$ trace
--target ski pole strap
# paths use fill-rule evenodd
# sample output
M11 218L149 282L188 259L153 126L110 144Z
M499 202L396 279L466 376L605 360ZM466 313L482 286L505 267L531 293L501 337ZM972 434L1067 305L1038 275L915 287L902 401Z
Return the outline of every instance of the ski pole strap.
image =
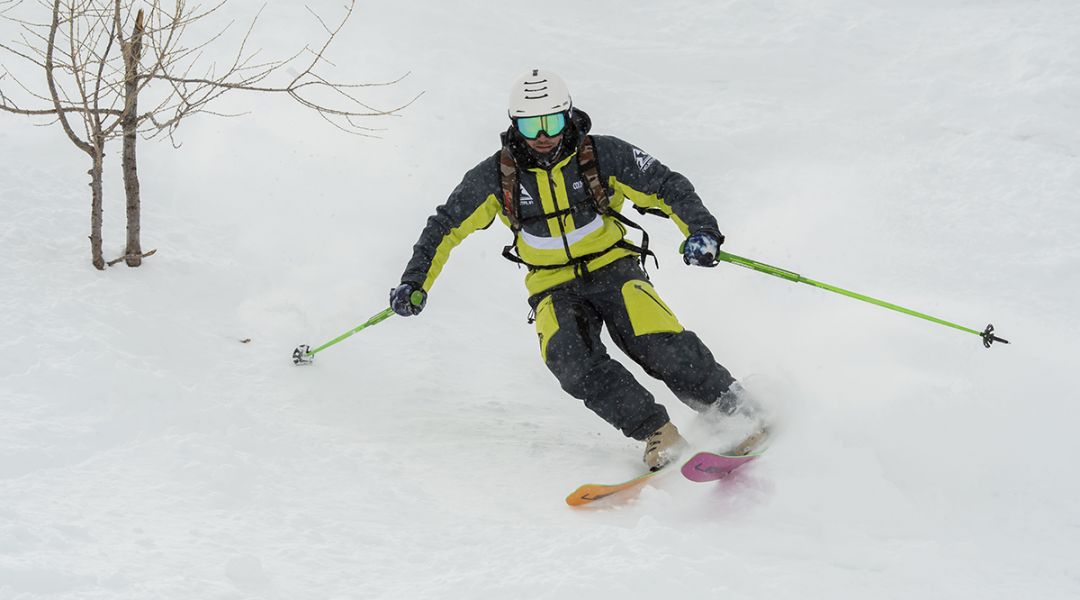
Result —
M989 348L993 342L1009 343L1008 341L993 334L994 329L991 323L985 330L979 331L885 301L804 277L797 273L750 259L725 252L721 250L717 252L716 260L730 263L797 283L802 283L912 316L969 333L977 335L982 338L985 347Z

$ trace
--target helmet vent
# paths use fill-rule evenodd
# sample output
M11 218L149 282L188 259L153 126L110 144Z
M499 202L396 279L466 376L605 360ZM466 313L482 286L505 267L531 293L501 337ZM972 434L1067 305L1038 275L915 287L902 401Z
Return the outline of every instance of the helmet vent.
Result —
M531 69L522 77L515 82L509 105L509 115L514 116L534 116L569 110L571 105L571 99L565 83L555 74L539 69Z

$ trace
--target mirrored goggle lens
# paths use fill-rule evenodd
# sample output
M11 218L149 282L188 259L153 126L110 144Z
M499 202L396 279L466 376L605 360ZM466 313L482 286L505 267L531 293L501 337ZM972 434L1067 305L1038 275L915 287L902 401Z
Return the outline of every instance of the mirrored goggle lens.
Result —
M548 115L519 118L515 120L517 128L522 135L529 139L536 139L542 130L549 137L553 137L559 135L565 127L566 123L566 118L564 113L557 113Z

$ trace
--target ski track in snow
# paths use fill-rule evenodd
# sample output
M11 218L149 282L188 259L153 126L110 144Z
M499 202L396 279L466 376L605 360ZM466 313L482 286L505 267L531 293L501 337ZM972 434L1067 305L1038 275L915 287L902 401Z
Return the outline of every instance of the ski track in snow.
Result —
M1080 366L1075 298L1080 290L1080 111L1080 7L1073 2L775 2L534 4L515 2L409 6L363 3L332 54L345 79L382 80L413 71L400 86L370 92L384 106L427 92L402 118L377 121L383 140L353 139L275 98L227 99L221 109L253 112L240 119L195 118L182 130L183 150L143 142L144 249L159 249L141 269L89 267L86 161L55 129L0 114L0 353L0 599L487 598L1074 598L1080 595L1080 510L1072 376ZM623 438L563 393L538 360L519 271L498 256L510 233L494 226L456 249L420 319L391 319L322 354L311 368L293 368L287 357L295 345L325 341L382 309L425 218L472 165L495 150L509 81L534 63L560 72L600 132L625 137L691 178L720 221L731 251L979 328L991 319L1012 345L983 350L977 338L806 287L723 265L712 272L682 267L675 228L656 220L646 222L663 265L653 278L666 301L738 377L757 375L784 418L784 430L765 457L716 486L664 475L631 500L580 510L565 507L562 497L585 481L620 481L639 473L640 444ZM319 30L299 5L267 8L255 41L281 55ZM106 183L106 259L122 253L122 187L111 172ZM680 426L697 435L692 412L648 381ZM237 5L225 14L245 19L250 8ZM105 166L115 172L120 153L114 148Z

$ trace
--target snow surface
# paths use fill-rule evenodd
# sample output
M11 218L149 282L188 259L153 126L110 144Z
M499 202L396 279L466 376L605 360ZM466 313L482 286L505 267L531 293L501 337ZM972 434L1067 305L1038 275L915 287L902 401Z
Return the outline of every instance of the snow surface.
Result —
M425 92L400 118L379 120L380 141L346 136L282 99L235 96L220 108L253 113L238 119L196 118L181 128L182 150L143 143L144 248L159 250L142 268L96 272L89 266L87 161L53 128L0 114L0 598L147 599L592 598L1080 598L1080 483L1075 465L1080 273L1080 4L1070 0L595 2L514 2L363 3L332 54L340 78L373 81L413 74L395 88L370 90L365 97L385 107ZM664 477L633 500L594 510L571 510L562 497L585 481L620 481L639 472L640 449L561 392L538 358L520 271L498 256L509 234L500 226L478 233L454 253L420 319L392 319L322 354L311 369L291 366L291 349L328 340L383 308L426 217L471 166L496 149L509 83L532 65L562 73L597 129L637 144L694 180L736 252L974 327L993 321L1012 345L983 350L977 337L734 267L687 269L675 252L680 236L666 221L647 222L663 261L653 280L666 301L736 375L767 382L788 425L766 457L718 486ZM255 37L269 54L286 55L319 31L300 3L271 3ZM116 147L108 159L107 258L123 251L123 207ZM649 381L678 424L692 431L694 414ZM230 16L249 18L256 4L235 1ZM340 3L319 0L312 7L332 14Z

